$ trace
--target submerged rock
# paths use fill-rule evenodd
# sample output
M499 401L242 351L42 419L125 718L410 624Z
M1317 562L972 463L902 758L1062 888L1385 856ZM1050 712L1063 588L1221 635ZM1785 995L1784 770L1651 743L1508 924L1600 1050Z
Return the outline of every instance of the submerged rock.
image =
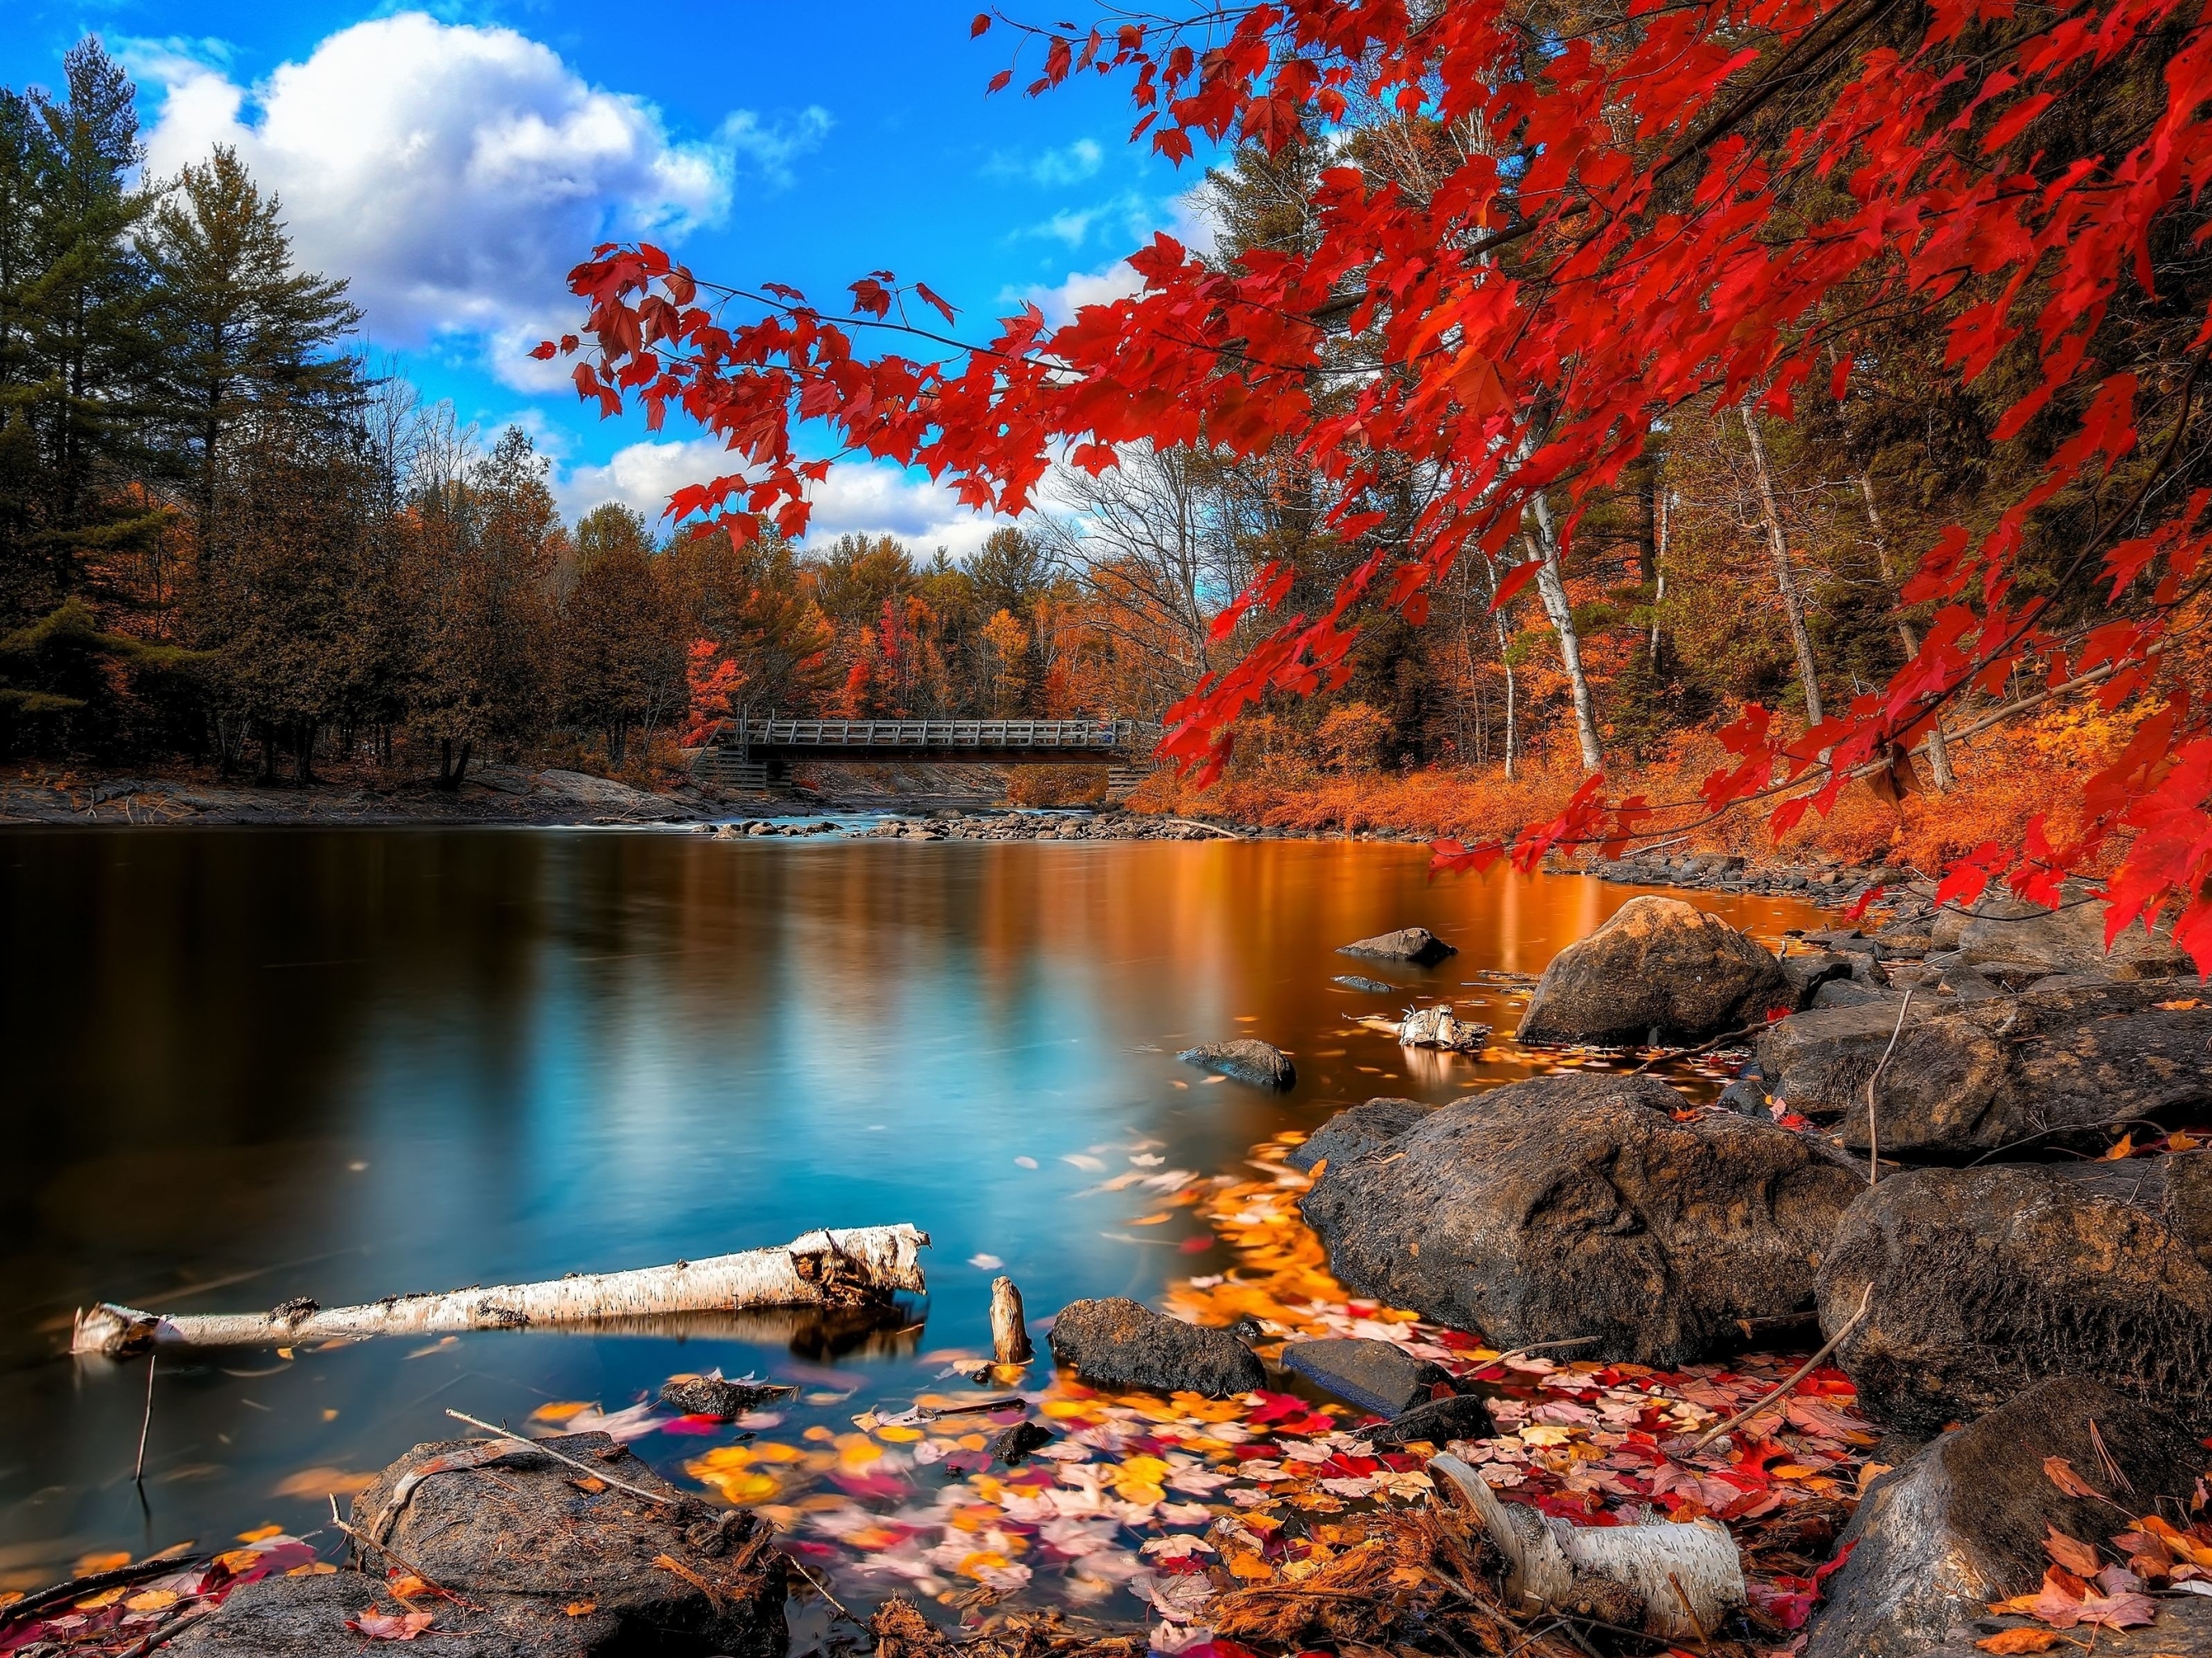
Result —
M1301 1145L1292 1149L1285 1159L1292 1167L1307 1170L1325 1159L1333 1168L1362 1156L1407 1132L1437 1108L1410 1099L1384 1096L1374 1098L1335 1114Z
M1452 1441L1493 1437L1497 1429L1486 1401L1478 1394L1462 1394L1417 1404L1381 1428L1364 1431L1363 1436L1377 1447L1395 1447L1425 1442L1441 1449Z
M1759 1023L1771 1008L1794 1008L1796 994L1772 953L1717 917L1676 899L1642 895L1629 901L1591 936L1569 946L1553 959L1540 978L1516 1033L1523 1042L1628 1045L1647 1042L1695 1042Z
M1954 1004L1917 996L1900 1030L1901 1001L1814 1011L1778 1021L1759 1038L1759 1061L1777 1096L1808 1118L1836 1121L1846 1146L1867 1146L1867 1084L1897 1035L1876 1094L1876 1128L1884 1154L1934 1158L2031 1146L2039 1151L2105 1145L2121 1122L2195 1112L2212 1105L2212 1008L2167 1009L2155 1005L2166 994L2150 986L2096 981Z
M1188 1390L1212 1399L1234 1396L1264 1386L1266 1376L1261 1362L1227 1331L1190 1325L1161 1315L1123 1297L1073 1302L1059 1313L1048 1338L1054 1357L1086 1382L1112 1387L1139 1387L1163 1393Z
M1185 1063L1197 1065L1255 1086L1282 1090L1291 1088L1296 1081L1296 1068L1288 1055L1267 1042L1247 1038L1198 1046L1179 1054L1178 1058Z
M2126 1526L2128 1516L2160 1511L2167 1498L2185 1512L2198 1473L2212 1458L2173 1414L2077 1377L2048 1380L1959 1431L1946 1435L1874 1484L1838 1544L1850 1556L1829 1584L1827 1602L1811 1625L1805 1658L1914 1658L1959 1631L1960 1644L1972 1650L1969 1626L1995 1600L2034 1591L2050 1559L2043 1545L2051 1530L2094 1547ZM2048 1457L2065 1459L2075 1477L2104 1493L2105 1501L2069 1495L2054 1484L2044 1467Z
M1301 1206L1328 1246L1332 1271L1353 1289L1508 1347L1591 1335L1599 1341L1577 1356L1663 1364L1686 1361L1732 1334L1735 1319L1777 1317L1807 1306L1830 1232L1862 1185L1859 1173L1824 1144L1767 1123L1719 1114L1678 1123L1681 1096L1650 1077L1592 1074L1534 1078L1437 1109L1389 1144L1389 1154L1331 1163Z
M1416 1359L1393 1342L1357 1338L1328 1338L1289 1343L1282 1351L1280 1363L1338 1398L1381 1416L1395 1417L1430 1397L1433 1385L1450 1382L1449 1374L1433 1363Z
M1357 974L1334 976L1332 982L1340 987L1365 993L1384 994L1395 993L1398 987Z
M478 1658L610 1658L637 1653L781 1658L787 1646L783 1557L773 1548L774 1530L746 1510L715 1509L684 1496L604 1433L566 1435L536 1444L471 1440L418 1444L354 1500L351 1524L472 1606L423 1597L421 1609L435 1612L436 1652ZM374 1563L375 1574L270 1578L240 1588L217 1612L161 1649L183 1658L358 1658L364 1637L345 1625L365 1612L404 1611L378 1591L383 1562ZM548 1448L605 1473L605 1480L554 1460ZM606 1481L666 1496L668 1502L647 1501Z
M1893 1176L1862 1193L1838 1227L1818 1288L1822 1327L1833 1335L1871 1292L1869 1313L1836 1352L1869 1412L1887 1423L1926 1430L1997 1407L2052 1376L2084 1377L2171 1406L2203 1430L2212 1427L2212 1156L2189 1154L2110 1163L1923 1169Z
M1448 944L1424 927L1412 926L1357 941L1340 948L1337 953L1379 960L1402 961L1428 967L1457 952L1455 947Z

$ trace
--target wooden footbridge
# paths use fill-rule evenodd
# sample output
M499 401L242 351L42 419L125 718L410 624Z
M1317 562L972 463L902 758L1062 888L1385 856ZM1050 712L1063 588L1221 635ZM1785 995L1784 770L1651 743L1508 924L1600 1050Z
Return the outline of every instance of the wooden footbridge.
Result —
M1109 768L1109 798L1121 798L1150 768L1163 730L1158 724L1111 720L905 720L787 718L771 714L726 720L696 760L693 774L700 780L754 791L787 787L794 762L884 763L1093 764Z

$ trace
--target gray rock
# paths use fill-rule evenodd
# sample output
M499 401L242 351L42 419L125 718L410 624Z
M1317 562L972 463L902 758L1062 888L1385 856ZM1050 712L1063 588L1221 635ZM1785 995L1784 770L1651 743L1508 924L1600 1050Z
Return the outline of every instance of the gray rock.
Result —
M1384 982L1357 975L1336 975L1331 982L1346 988L1372 993L1390 993L1398 987Z
M1901 998L1853 978L1831 979L1820 985L1810 999L1808 1011L1826 1011L1881 1006L1893 1010L1892 1016Z
M1455 947L1448 944L1425 928L1413 926L1360 940L1340 948L1337 953L1374 959L1406 962L1426 967L1457 952Z
M1434 1384L1450 1382L1449 1374L1435 1363L1416 1359L1394 1343L1368 1339L1330 1338L1289 1343L1282 1350L1280 1363L1334 1396L1378 1415L1394 1418L1429 1398Z
M1796 995L1774 955L1721 920L1679 900L1647 895L1632 899L1591 936L1567 947L1545 969L1516 1032L1522 1041L1620 1045L1658 1040L1696 1042L1760 1022L1772 1007L1794 1008Z
M1900 999L1892 996L1859 1006L1816 1010L1775 1023L1758 1042L1759 1060L1778 1096L1809 1119L1837 1123L1848 1147L1867 1146L1867 1084L1896 1032L1896 1046L1881 1075L1875 1125L1885 1154L1934 1160L2031 1146L2039 1153L2070 1147L2101 1150L2124 1121L2188 1116L2212 1106L2212 1008L2166 1009L2155 1004L2171 994L2156 986L2100 981L1970 1002L1917 995L1899 1030Z
M2055 910L2008 897L1985 897L1960 929L1957 943L1963 959L1971 963L2000 963L2039 968L2045 972L2100 970L2121 979L2165 978L2194 971L2187 952L2165 937L2153 938L2136 922L2123 933L2109 953L2104 948L2105 906L2085 890L2069 887L2064 907Z
M1926 1430L1996 1408L2052 1376L2085 1377L2167 1405L2203 1430L2212 1428L2212 1157L2197 1153L2110 1163L1919 1169L1889 1177L1856 1199L1836 1230L1818 1284L1821 1325L1832 1336L1871 1293L1870 1311L1836 1351L1867 1410L1884 1423Z
M1734 1333L1734 1320L1786 1315L1809 1303L1816 1269L1836 1220L1861 1188L1861 1174L1820 1140L1747 1118L1711 1113L1678 1123L1681 1096L1651 1077L1587 1074L1534 1078L1439 1108L1389 1145L1389 1155L1330 1164L1301 1206L1328 1246L1333 1272L1357 1291L1510 1347L1587 1335L1600 1340L1576 1355L1668 1365L1692 1357Z
M1183 1062L1199 1066L1257 1087L1284 1090L1292 1087L1296 1079L1295 1067L1288 1054L1264 1042L1249 1038L1202 1045L1182 1052L1177 1057Z
M1164 1393L1191 1391L1210 1398L1229 1398L1264 1386L1266 1375L1260 1360L1227 1331L1194 1326L1162 1315L1122 1297L1070 1303L1055 1319L1048 1339L1054 1358L1085 1381L1109 1387L1137 1387Z
M1772 1121L1769 1107L1770 1096L1762 1079L1742 1076L1724 1087L1717 1102L1721 1108L1745 1116L1762 1121Z
M354 1500L351 1524L472 1605L425 1599L420 1609L435 1611L436 1651L478 1658L605 1658L641 1651L781 1658L787 1645L782 1557L773 1549L773 1530L746 1510L714 1509L687 1497L603 1433L562 1436L543 1445L671 1503L646 1502L609 1484L592 1492L579 1473L532 1445L508 1445L487 1457L488 1442L475 1440L418 1444ZM187 1658L358 1658L365 1640L345 1624L367 1610L401 1611L368 1575L272 1578L241 1588L218 1611L161 1649ZM684 1564L690 1578L653 1564L665 1556ZM594 1609L571 1618L564 1608L585 1601Z
M1945 1436L1875 1483L1838 1544L1850 1550L1809 1631L1806 1658L1915 1658L1986 1612L1988 1602L2034 1591L2048 1560L2043 1545L2049 1529L2095 1547L2126 1524L2127 1515L2158 1511L2166 1497L2185 1511L2206 1454L2173 1414L2076 1377L2049 1380L1963 1429ZM2106 1502L2067 1496L2045 1473L2045 1457L2064 1458L2082 1479L2105 1491ZM2124 1487L2110 1479L2099 1442L2126 1479Z
M1362 1156L1408 1132L1436 1108L1417 1101L1388 1096L1375 1098L1339 1112L1286 1156L1285 1161L1297 1169L1310 1169L1325 1159L1333 1168Z

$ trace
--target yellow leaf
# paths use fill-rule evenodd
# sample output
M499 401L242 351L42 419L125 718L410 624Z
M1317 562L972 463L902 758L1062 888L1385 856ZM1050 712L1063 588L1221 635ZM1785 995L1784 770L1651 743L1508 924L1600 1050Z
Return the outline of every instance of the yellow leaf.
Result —
M80 1577L106 1570L115 1570L131 1564L132 1558L127 1552L86 1553L76 1559L70 1576Z
M564 1608L565 1614L572 1618L587 1617L597 1611L596 1600L585 1600L568 1603Z
M145 1613L162 1610L175 1603L179 1597L175 1592L161 1589L148 1589L131 1596L123 1602L126 1609L136 1613Z
M121 1600L128 1591L125 1588L116 1587L76 1601L74 1605L76 1610L94 1610L113 1605ZM128 1564L127 1558L123 1564Z
M375 1473L348 1471L331 1467L314 1467L299 1471L283 1480L271 1492L274 1496L320 1500L327 1495L351 1496L359 1494L376 1481ZM252 1535L247 1540L257 1540L262 1536L276 1534L276 1527Z
M337 1569L333 1564L321 1561L314 1561L289 1570L284 1576L294 1577L300 1577L336 1574Z
M2049 1650L2059 1643L2061 1637L2055 1630L2030 1627L2021 1627L2002 1631L1975 1642L1978 1649L1997 1655L2018 1655L2040 1653Z
M2180 1131L2175 1131L2167 1137L2165 1148L2169 1152L2184 1152L2196 1150L2205 1143L2204 1139Z
M274 1524L269 1524L235 1534L239 1541L248 1544L259 1542L273 1537L283 1535L283 1527Z
M914 1442L925 1436L921 1430L909 1426L891 1425L880 1427L875 1430L878 1437L886 1442L896 1443Z
M532 1412L531 1419L553 1424L564 1423L592 1407L586 1401L554 1401L541 1406Z
M1245 1552L1227 1556L1225 1564L1234 1576L1252 1581L1268 1581L1275 1576L1274 1569L1255 1553Z
M2130 1132L2105 1154L2105 1160L2117 1161L2124 1160L2130 1156L2133 1150L2132 1133Z
M1162 1224L1172 1218L1172 1212L1159 1212L1145 1217L1132 1218L1126 1224L1137 1226L1146 1226Z

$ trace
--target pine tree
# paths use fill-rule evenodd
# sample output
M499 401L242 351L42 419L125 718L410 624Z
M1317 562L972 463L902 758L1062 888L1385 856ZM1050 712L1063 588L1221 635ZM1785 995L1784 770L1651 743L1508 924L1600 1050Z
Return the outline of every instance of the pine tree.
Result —
M345 297L346 282L295 270L277 197L263 197L234 150L219 146L207 162L185 169L155 212L140 246L152 277L161 351L158 387L163 420L174 436L205 540L223 438L255 402L279 396L296 410L349 402L359 384L355 364L331 349L361 317Z

